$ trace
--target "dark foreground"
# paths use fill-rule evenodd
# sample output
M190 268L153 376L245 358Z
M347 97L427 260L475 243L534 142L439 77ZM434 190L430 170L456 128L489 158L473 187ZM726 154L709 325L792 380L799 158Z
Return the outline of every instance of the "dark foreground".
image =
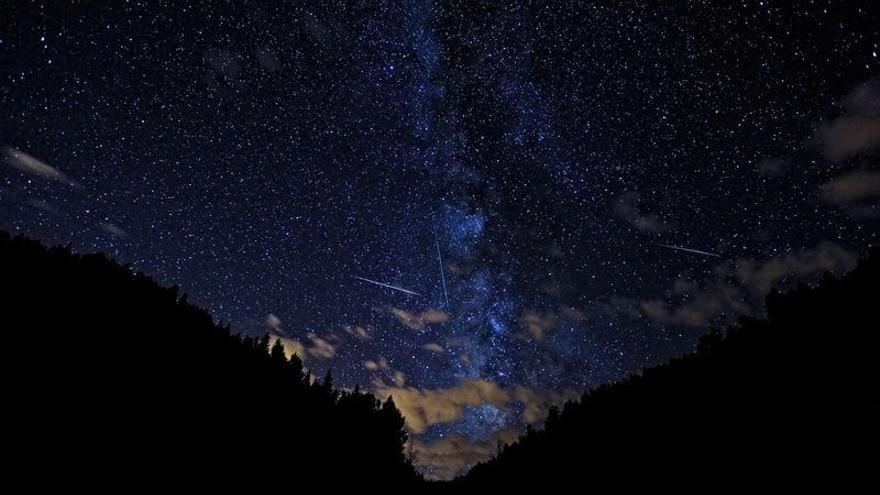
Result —
M801 286L787 294L767 297L767 320L746 319L724 332L713 331L703 339L698 352L649 370L624 382L595 389L547 418L545 430L529 432L499 456L451 484L424 484L404 455L406 439L402 418L392 402L381 403L367 393L334 390L331 377L313 381L296 357L289 359L267 339L240 338L186 301L186 297L100 255L81 256L0 232L2 358L4 369L4 471L9 482L25 482L32 488L104 487L116 490L206 488L287 489L356 486L369 490L391 485L420 485L424 488L555 486L603 492L632 488L714 492L734 489L833 488L845 494L867 489L876 480L878 396L876 343L880 320L880 251L876 248L854 271L840 279L827 277L816 287Z
M877 337L880 330L880 249L876 248L854 270L839 280L827 274L815 288L803 285L784 295L774 291L766 300L767 319L744 319L724 332L713 330L701 340L698 352L645 371L638 376L585 393L580 403L571 403L548 417L544 431L530 432L492 461L475 467L460 483L482 486L515 485L541 479L547 483L583 486L695 489L711 492L734 488L752 490L830 487L848 493L868 488L869 478L876 484L878 432L878 358Z

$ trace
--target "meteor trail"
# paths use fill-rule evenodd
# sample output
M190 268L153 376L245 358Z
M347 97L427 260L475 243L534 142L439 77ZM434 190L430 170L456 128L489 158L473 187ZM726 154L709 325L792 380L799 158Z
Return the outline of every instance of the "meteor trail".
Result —
M384 283L377 281L361 277L355 276L351 276L352 278L374 284L380 286L403 292L409 294L415 295L417 296L421 296L421 294L410 290L395 286Z
M441 275L441 280L444 293L445 305L446 308L449 309L449 303L444 271L439 243L439 239L437 235L436 224L433 228L434 233L436 249L437 250L438 262Z
M717 254L699 250L683 247L666 244L660 243L654 243L659 246L664 247L671 249L684 251L703 255L707 256L718 257L722 257Z

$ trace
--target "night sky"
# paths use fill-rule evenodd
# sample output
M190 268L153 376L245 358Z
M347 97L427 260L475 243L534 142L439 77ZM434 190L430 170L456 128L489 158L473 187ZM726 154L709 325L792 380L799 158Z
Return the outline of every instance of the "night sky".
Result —
M401 2L198 2L185 9L182 2L2 2L0 14L0 228L85 252L102 251L183 291L235 331L255 335L272 331L319 376L332 369L337 386L363 386L383 397L392 395L406 417L424 473L447 478L494 452L498 441L510 441L530 422L538 426L550 405L692 349L708 326L728 323L735 314L760 314L760 302L771 287L850 268L880 233L880 19L878 2L745 2Z

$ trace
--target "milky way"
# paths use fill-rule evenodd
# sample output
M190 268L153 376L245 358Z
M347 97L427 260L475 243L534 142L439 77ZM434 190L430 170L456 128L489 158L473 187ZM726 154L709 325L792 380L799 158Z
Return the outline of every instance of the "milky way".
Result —
M185 9L175 2L0 6L0 179L0 228L86 251L103 251L166 284L176 284L238 333L278 335L318 375L332 368L336 383L394 396L407 418L426 474L446 477L489 455L528 423L539 424L548 406L691 349L709 325L727 323L735 313L755 313L770 287L848 267L877 237L880 130L880 17L875 2L644 2L504 2L220 2ZM351 278L360 277L410 291L393 290Z

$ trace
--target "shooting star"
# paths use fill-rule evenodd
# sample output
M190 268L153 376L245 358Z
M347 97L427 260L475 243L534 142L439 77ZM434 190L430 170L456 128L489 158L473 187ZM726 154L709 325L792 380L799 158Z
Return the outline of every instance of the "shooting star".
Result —
M352 278L374 284L380 286L406 293L418 296L421 296L421 294L410 290L395 286L384 283L377 281L361 277L355 276L351 276Z
M683 247L666 244L660 243L655 243L656 245L667 248L671 249L684 251L697 254L714 257L722 257L718 254L705 251Z
M445 280L445 276L442 259L436 225L434 225L433 230L435 239L436 251L437 249L438 262L441 275L441 280L444 293L445 305L446 308L449 309L449 304L447 288Z

